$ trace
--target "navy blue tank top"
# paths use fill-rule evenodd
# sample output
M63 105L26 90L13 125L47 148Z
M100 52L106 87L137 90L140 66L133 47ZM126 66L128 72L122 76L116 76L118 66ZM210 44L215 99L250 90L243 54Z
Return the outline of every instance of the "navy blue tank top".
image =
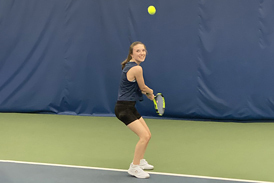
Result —
M121 77L120 86L118 92L118 101L141 101L143 100L143 96L141 91L139 88L137 81L128 81L127 76L127 72L133 67L138 65L134 62L128 62L125 66L122 72Z

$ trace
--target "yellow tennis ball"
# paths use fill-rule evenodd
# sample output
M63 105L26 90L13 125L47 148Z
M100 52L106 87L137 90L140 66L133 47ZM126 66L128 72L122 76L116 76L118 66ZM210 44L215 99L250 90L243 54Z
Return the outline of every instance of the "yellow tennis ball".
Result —
M148 7L148 12L150 15L154 15L156 12L156 8L155 7L151 5L151 6Z

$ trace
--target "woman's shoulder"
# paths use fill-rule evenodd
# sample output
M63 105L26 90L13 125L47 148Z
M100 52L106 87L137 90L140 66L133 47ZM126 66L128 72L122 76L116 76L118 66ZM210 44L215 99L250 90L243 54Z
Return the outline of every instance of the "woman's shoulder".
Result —
M139 65L135 65L137 66L133 66L130 70L130 73L134 73L134 75L139 74L141 74L143 71L142 67Z

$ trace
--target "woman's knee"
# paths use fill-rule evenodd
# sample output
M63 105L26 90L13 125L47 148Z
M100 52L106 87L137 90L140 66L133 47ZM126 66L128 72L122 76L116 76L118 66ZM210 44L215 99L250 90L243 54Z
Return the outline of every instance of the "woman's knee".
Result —
M140 137L140 140L145 142L149 142L151 138L151 133L145 132L147 133L143 133Z

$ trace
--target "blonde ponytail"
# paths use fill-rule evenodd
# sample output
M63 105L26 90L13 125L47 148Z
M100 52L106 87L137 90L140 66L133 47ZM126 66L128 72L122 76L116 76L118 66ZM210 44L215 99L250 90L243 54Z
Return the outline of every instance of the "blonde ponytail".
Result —
M125 66L132 58L131 55L129 54L127 58L121 63L122 67L123 70Z

